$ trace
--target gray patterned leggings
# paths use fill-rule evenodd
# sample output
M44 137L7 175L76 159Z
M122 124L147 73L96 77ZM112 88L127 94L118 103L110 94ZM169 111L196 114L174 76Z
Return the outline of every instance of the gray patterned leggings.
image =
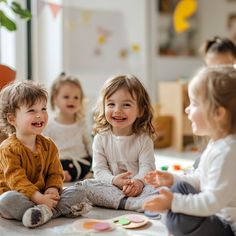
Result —
M82 186L79 187L73 186L67 188L62 192L60 200L55 208L52 209L53 214L53 218L59 217L61 215L68 217L75 217L80 215L88 211L89 207L88 201L86 196L86 192ZM15 219L21 221L24 214L26 210L30 208L35 206L35 203L33 202L27 197L20 193L16 191L8 191L0 195L0 214L3 218L10 219Z
M117 187L111 184L104 183L96 180L94 179L86 179L86 180L78 182L77 185L81 185L85 187L87 193L87 197L94 205L108 208L117 209L118 209L119 206L121 201L125 196L122 191ZM125 204L124 209L126 210L130 210L139 212L143 212L144 211L142 207L144 202L147 198L155 195L158 194L158 190L153 188L149 185L145 185L145 186L142 193L136 197L128 197Z

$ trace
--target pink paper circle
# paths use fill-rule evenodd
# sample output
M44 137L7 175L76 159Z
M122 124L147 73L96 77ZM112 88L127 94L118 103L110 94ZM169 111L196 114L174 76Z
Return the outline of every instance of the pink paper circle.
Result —
M98 222L100 223L95 223L97 224L93 225L93 229L97 231L103 231L107 230L111 227L109 223L103 222Z

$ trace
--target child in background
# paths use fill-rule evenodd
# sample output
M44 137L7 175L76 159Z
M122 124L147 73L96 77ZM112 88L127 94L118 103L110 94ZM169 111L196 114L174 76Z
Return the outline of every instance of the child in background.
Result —
M203 56L205 63L207 66L211 66L225 64L232 64L236 63L236 47L233 42L229 39L225 38L215 37L211 40L207 40L204 44L200 49L201 52ZM208 141L204 136L201 140L202 144L202 149L205 149L206 145L207 145ZM200 160L200 155L195 161L193 165L195 169L198 167Z
M67 217L76 217L87 211L87 200L84 188L79 188L74 186L63 190L63 172L58 155L58 151L55 145L49 138L45 138L41 133L47 124L48 116L46 108L47 104L47 92L38 85L28 82L16 82L10 84L1 90L0 97L0 119L1 129L7 133L12 134L0 144L0 214L3 218L21 220L24 226L32 228L42 225L51 219L63 215Z
M207 66L223 64L232 64L236 63L236 46L231 40L226 38L215 37L211 40L207 40L200 49L200 51L203 56L205 62Z
M80 83L78 79L72 76L67 75L63 72L54 82L51 89L51 109L57 112L53 118L49 119L49 123L44 132L44 135L49 136L56 144L59 150L60 159L62 164L65 176L65 182L70 182L76 180L85 178L89 176L91 168L92 158L92 151L91 138L90 138L85 120L84 109L84 94Z
M190 105L185 109L192 124L193 133L200 136L208 136L210 139L208 146L202 154L199 166L193 173L181 176L176 175L166 172L157 171L151 172L145 176L146 182L157 188L161 186L170 186L171 190L167 188L159 188L160 194L152 199L147 200L143 206L145 210L162 212L168 210L167 217L167 225L169 232L175 236L184 235L190 236L195 235L234 236L236 232L236 191L235 187L236 173L236 163L235 159L236 147L236 68L231 65L224 65L201 69L191 81L188 89L190 100Z
M154 148L153 139L155 132L152 122L153 115L148 94L139 80L134 75L121 75L109 79L103 86L95 115L95 125L94 129L95 135L93 145L93 168L95 180L85 180L77 184L82 185L86 187L88 199L95 205L109 208L142 211L142 205L146 197L158 193L155 189L150 186L145 186L144 181L144 175L150 171L155 169Z

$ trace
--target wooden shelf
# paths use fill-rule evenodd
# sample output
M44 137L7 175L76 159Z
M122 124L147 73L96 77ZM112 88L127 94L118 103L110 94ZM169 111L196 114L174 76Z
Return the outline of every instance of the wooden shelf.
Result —
M159 100L158 101L161 107L160 112L161 115L169 115L173 117L172 141L172 146L178 151L183 151L183 146L184 136L193 136L191 127L191 123L188 119L184 111L186 106L188 105L187 84L186 82L178 81L160 81L158 84L158 96Z

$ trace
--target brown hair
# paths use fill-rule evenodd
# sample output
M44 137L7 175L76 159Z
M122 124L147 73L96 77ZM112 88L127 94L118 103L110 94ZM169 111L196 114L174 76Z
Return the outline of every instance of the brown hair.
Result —
M16 110L20 108L20 106L25 105L29 107L30 107L39 101L43 101L47 102L47 96L48 96L47 92L41 85L37 84L35 84L31 81L20 81L16 82L13 82L9 84L2 89L0 93L0 127L1 131L5 132L6 134L15 132L15 127L8 123L7 116L10 113L14 115L16 114Z
M55 99L61 87L65 84L70 83L78 87L80 91L81 95L81 107L79 111L78 111L76 115L76 119L79 119L84 118L85 114L84 113L84 100L85 102L84 94L80 81L75 77L70 75L66 75L65 71L64 73L63 71L54 81L51 88L50 103L52 110L55 110Z
M94 134L105 131L111 129L111 126L106 119L105 114L105 99L107 99L113 94L117 91L122 88L127 90L134 99L136 95L139 112L143 115L136 119L133 125L133 132L138 133L143 132L148 133L149 136L153 138L155 137L155 130L152 124L153 114L153 109L152 109L149 96L146 90L142 84L135 76L131 75L118 75L107 80L102 88L100 93L100 97L94 114L95 125L93 130Z
M235 65L217 65L219 66L214 66L202 68L195 76L190 83L189 87L195 96L203 102L204 106L207 116L208 122L216 128L218 128L229 133L236 133L236 74L236 70ZM216 113L218 107L223 107L227 113L227 120L219 124L215 122L212 118Z
M212 39L206 41L200 49L200 53L204 56L208 53L228 53L232 54L233 57L236 58L236 47L234 43L229 39L227 38L222 38L217 36Z

